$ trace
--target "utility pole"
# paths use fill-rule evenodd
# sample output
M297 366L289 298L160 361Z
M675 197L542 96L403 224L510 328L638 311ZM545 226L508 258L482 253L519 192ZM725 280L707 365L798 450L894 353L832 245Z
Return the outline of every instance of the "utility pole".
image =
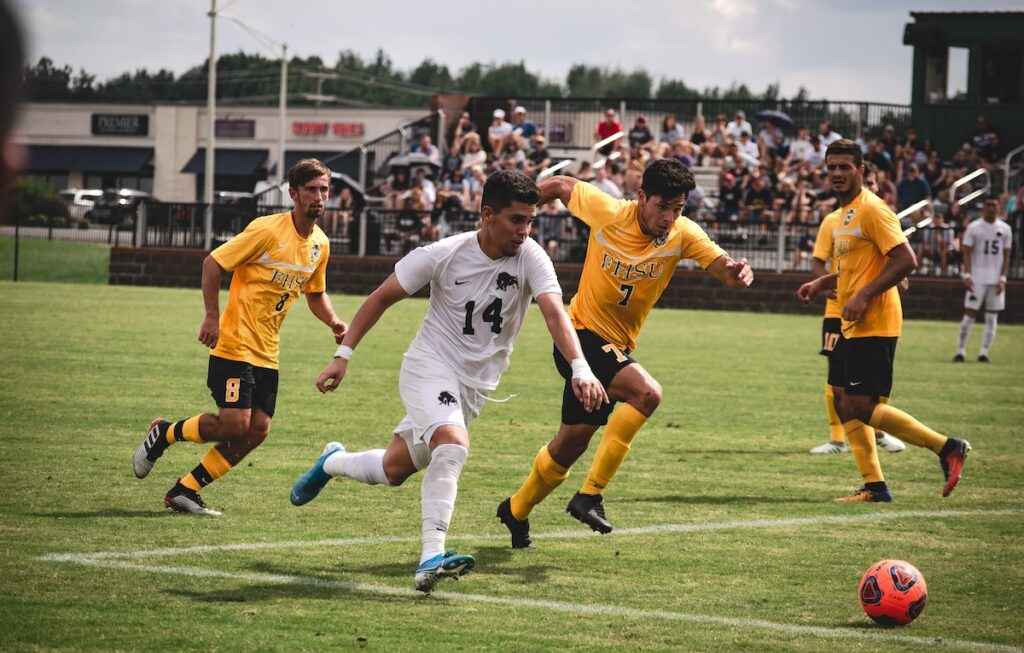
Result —
M287 70L288 66L287 53L287 45L282 43L281 79L280 84L279 111L279 135L277 165L278 173L278 192L280 192L280 186L285 180L287 172L285 166L286 111L287 95ZM280 201L283 205L283 196Z
M210 19L210 47L208 65L208 99L207 103L208 125L208 131L205 155L204 180L204 199L206 203L204 248L210 251L212 243L213 221L215 158L216 64L216 34L217 0L211 0L211 9L208 15Z

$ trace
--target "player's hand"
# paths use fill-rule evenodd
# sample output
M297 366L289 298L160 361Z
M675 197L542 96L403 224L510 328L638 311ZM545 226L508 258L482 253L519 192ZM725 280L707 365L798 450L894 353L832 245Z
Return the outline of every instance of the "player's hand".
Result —
M334 359L321 373L318 377L316 383L317 389L322 393L332 392L337 389L347 372L347 368L348 360L339 357Z
M753 273L746 258L742 258L728 262L725 266L726 271L732 281L729 285L733 287L748 287L752 284L753 278Z
M973 281L971 277L963 278L963 284L966 290L974 294L974 286Z
M203 320L200 326L197 338L204 345L210 348L215 348L219 337L219 319L217 316L207 315Z
M804 303L808 303L814 299L819 294L819 290L817 284L817 278L801 285L796 292L798 299Z
M330 326L335 338L336 344L341 344L345 335L348 330L348 324L339 319L331 323Z
M908 290L910 286L909 279L908 277L904 277L897 285L898 290L901 295L905 294Z
M607 394L603 386L597 378L592 375L588 377L584 376L572 378L572 387L574 394L583 406L586 412L590 413L609 402Z
M1006 288L1007 282L1004 280L1000 280L997 284L997 293L995 294L1003 294Z
M844 307L842 316L844 320L852 322L859 321L864 314L867 308L868 300L862 293L858 292L848 301Z

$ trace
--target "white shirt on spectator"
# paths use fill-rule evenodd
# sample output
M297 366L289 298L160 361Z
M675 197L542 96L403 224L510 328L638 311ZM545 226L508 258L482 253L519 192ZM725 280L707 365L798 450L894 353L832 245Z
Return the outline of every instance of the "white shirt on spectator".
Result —
M806 161L814 151L813 145L811 144L809 140L797 139L790 144L790 153L793 160L798 161Z
M729 122L726 128L726 131L733 139L738 140L742 132L746 132L749 134L753 135L751 124L745 120L738 124L735 120Z
M842 138L841 134L838 133L833 130L828 133L829 134L823 135L819 134L819 139L825 148L832 143Z
M484 165L486 162L487 156L485 151L482 149L476 152L464 152L461 157L461 168L466 171L476 165Z
M812 146L806 159L805 160L815 168L819 167L824 163L826 150L827 148L822 142L817 149Z
M737 143L737 146L740 151L745 153L754 159L759 159L760 152L757 143L752 140L748 140L745 144L741 141Z
M427 204L428 208L433 208L436 200L436 195L437 193L435 184L428 178L424 177L421 181L421 186L423 193L424 200Z
M488 130L489 138L492 140L505 138L508 135L512 133L513 128L510 122L502 120L498 125L491 124Z

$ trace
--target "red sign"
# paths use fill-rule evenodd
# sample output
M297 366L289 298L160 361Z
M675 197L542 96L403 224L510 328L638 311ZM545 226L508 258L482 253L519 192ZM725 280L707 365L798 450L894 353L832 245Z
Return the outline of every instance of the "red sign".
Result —
M292 125L292 131L295 136L325 136L330 133L339 138L361 138L365 132L364 123L358 122L339 122L329 123L325 122L295 121Z

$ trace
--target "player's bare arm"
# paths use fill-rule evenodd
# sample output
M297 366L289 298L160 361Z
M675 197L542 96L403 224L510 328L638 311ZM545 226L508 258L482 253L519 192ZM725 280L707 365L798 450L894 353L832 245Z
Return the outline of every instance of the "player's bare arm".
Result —
M833 273L817 277L811 281L807 282L799 287L796 293L797 297L806 304L821 294L827 292L832 292L836 289L838 274Z
M310 310L317 318L331 329L337 344L341 344L348 329L347 323L340 319L335 312L329 297L325 292L306 293L307 304Z
M339 386L347 371L347 364L352 352L364 336L376 323L388 308L408 295L399 283L393 272L384 282L370 294L357 311L344 337L338 354L317 378L316 387L322 393L333 391Z
M545 293L537 296L537 303L545 320L547 328L556 346L563 357L573 365L572 389L574 393L587 412L591 412L596 408L609 401L605 388L590 370L582 353L582 349L575 331L562 302L562 295L554 293ZM579 368L579 375L575 374Z
M538 184L540 194L539 207L555 199L559 199L564 205L568 206L572 193L572 191L578 181L574 178L566 176L556 175L542 181Z
M887 254L886 264L879 276L866 285L849 300L843 308L843 319L854 322L858 321L863 315L870 301L885 291L896 285L917 267L916 257L908 243L904 242L890 250Z
M205 310L205 314L200 326L197 339L204 345L210 348L215 348L219 335L219 295L223 270L219 263L209 254L204 260L202 267L202 291Z
M724 254L716 259L707 267L706 271L726 286L732 288L747 288L753 283L753 272L746 258L735 260Z

